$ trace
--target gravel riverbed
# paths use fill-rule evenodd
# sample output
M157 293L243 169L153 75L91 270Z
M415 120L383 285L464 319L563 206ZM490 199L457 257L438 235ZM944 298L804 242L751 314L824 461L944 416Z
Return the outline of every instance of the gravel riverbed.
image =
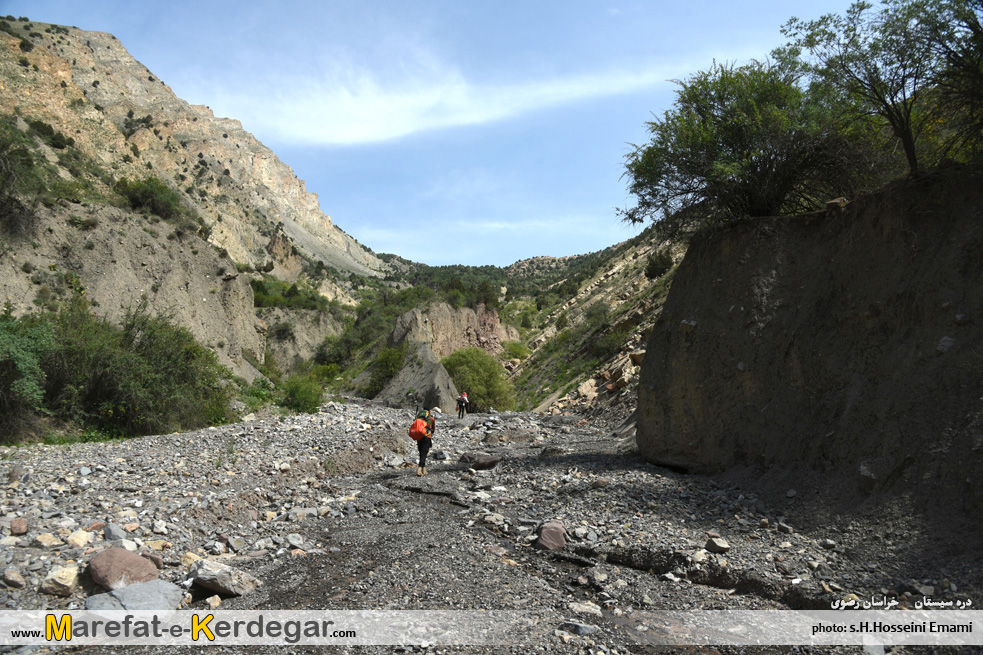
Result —
M922 597L975 601L982 582L975 540L939 530L898 503L831 517L816 500L794 490L767 499L733 482L675 472L650 465L635 455L631 427L579 416L506 413L440 417L426 477L416 475L416 450L406 434L412 412L356 400L323 404L319 414L269 417L198 431L103 443L2 448L0 466L0 600L7 609L85 609L108 590L96 581L89 562L110 547L146 555L183 608L294 610L537 610L549 617L540 642L511 647L366 647L209 646L206 653L356 651L614 653L695 651L649 644L642 616L649 611L700 609L829 609L832 601L881 596L909 606ZM207 589L192 575L197 559L217 561L255 581L240 595ZM7 647L9 652L47 653L47 646ZM63 652L107 652L107 648L66 647ZM772 652L824 650L788 647L763 649ZM823 652L860 652L860 647L838 647ZM125 651L167 652L162 645ZM710 652L733 652L738 648L696 648Z

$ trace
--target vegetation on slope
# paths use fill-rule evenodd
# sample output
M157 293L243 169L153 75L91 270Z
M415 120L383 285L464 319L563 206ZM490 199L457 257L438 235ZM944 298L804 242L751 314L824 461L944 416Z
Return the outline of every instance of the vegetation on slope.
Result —
M515 409L515 400L512 385L508 382L500 362L494 357L480 348L465 348L445 357L441 362L459 389L467 389L471 411L486 411L492 408L501 411Z
M174 325L168 316L151 315L145 300L126 311L120 326L90 313L90 304L82 290L77 288L70 301L63 304L57 312L47 311L15 318L9 305L0 316L0 389L4 434L12 434L12 427L34 415L47 415L122 436L144 435L203 426L226 420L232 387L229 371L220 365L214 352L197 343L187 329Z

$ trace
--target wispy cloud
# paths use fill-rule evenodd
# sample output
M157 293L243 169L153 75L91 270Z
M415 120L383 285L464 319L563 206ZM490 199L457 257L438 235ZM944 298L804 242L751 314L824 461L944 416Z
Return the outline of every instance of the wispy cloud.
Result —
M379 70L343 56L301 75L259 74L233 88L213 80L202 83L201 95L211 98L209 103L219 112L234 115L248 128L288 142L311 145L345 145L382 142L426 131L491 123L535 111L589 99L633 92L666 82L667 72L647 69L607 71L544 79L529 79L506 83L469 80L461 71L424 53L411 56L406 60Z

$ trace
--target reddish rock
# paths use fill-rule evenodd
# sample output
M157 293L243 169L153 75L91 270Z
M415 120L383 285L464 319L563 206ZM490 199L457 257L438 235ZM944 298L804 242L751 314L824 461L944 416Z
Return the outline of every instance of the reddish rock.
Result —
M158 569L152 561L122 548L110 548L99 553L90 560L88 570L94 582L105 589L114 590L133 584L151 581L158 579Z
M11 534L17 536L26 534L28 531L28 525L26 519L22 518L14 518L11 522L10 528Z
M164 565L163 558L159 554L150 552L142 552L141 556L151 561L155 566L158 570L162 570Z
M533 544L534 547L544 550L559 550L564 548L566 544L565 529L560 521L554 520L541 525L538 531L538 537Z

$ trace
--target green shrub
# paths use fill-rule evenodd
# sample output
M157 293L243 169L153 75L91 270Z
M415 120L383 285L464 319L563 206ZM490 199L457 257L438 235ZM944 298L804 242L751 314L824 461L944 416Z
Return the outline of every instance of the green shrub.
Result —
M274 388L271 382L266 378L261 376L254 379L252 383L246 384L243 380L239 380L241 388L240 395L240 401L244 403L250 411L255 411L274 400Z
M515 407L514 392L511 383L506 379L503 368L495 358L480 348L467 348L454 352L440 362L447 370L459 391L467 392L473 409L481 411L491 408L499 410L509 410Z
M181 212L182 206L181 198L178 194L159 179L152 177L148 177L141 181L137 180L131 182L126 178L119 180L114 187L115 191L129 200L131 207L138 210L146 210L164 219L169 219L175 217Z
M599 359L605 360L616 354L627 341L631 333L626 330L616 330L603 335L591 341L589 347L590 353Z
M523 359L529 356L531 352L529 348L524 344L517 341L512 341L502 343L505 355L509 359Z
M81 230L91 230L98 226L98 219L94 217L84 218L75 215L71 215L68 222L71 226Z
M649 256L645 271L646 278L654 280L660 277L670 270L673 264L673 260L671 254L668 250L662 250Z
M176 232L179 237L186 230L197 234L204 239L208 238L210 230L196 213L185 205L180 195L159 179L150 175L143 180L120 179L114 186L114 191L128 200L131 207L136 210L149 212L178 226Z
M226 420L231 391L227 383L230 373L218 363L216 354L197 343L187 330L172 323L169 316L151 316L146 300L126 311L119 327L90 313L89 304L80 290L51 319L56 345L47 353L42 365L47 376L46 399L48 406L57 416L128 436L160 433L212 424Z
M586 310L585 315L586 322L590 329L595 329L604 327L610 322L610 307L603 301L597 301Z
M298 374L288 378L282 385L282 396L278 404L300 412L311 413L317 412L321 401L323 391L319 381L313 376L309 374Z
M66 137L61 132L57 131L49 124L40 120L28 120L31 131L38 135L50 146L57 149L64 149L75 144L74 139L70 137Z
M292 321L285 321L276 323L269 331L269 337L274 340L279 341L289 341L295 339L294 326Z
M46 323L27 318L19 319L12 316L12 306L8 303L0 317L0 427L6 427L29 412L40 410L44 396L45 373L39 364L41 360L54 343L52 332Z
M393 378L402 368L406 357L406 346L399 347L388 347L381 350L374 360L372 373L366 393L369 397L373 397L381 391L387 382Z
M324 310L328 309L328 301L315 290L305 285L291 284L273 276L264 274L262 279L253 279L249 281L254 293L254 307L281 307L299 309Z

